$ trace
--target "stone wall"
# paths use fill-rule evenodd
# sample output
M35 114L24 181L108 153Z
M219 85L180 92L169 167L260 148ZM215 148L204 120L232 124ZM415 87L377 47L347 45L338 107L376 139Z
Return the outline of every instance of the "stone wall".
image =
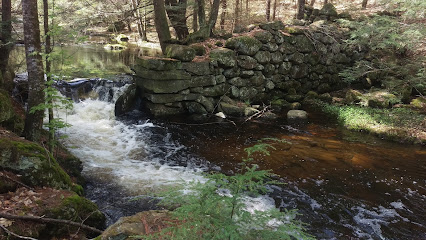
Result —
M194 113L203 114L223 111L227 114L233 114L223 109L224 105L231 101L235 103L274 103L287 104L302 101L306 95L322 94L345 87L338 74L344 68L362 55L353 49L348 49L343 43L345 33L323 21L318 21L308 26L302 27L285 27L282 22L276 22L260 25L244 35L231 38L225 42L225 46L211 50L207 60L186 62L169 58L140 58L134 68L137 86L141 89L148 108L156 116L184 113Z

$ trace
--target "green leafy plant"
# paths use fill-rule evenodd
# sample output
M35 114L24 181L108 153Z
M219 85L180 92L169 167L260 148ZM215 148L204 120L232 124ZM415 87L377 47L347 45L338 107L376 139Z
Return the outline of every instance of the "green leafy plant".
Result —
M46 83L46 88L44 89L45 97L45 102L36 106L30 109L30 113L33 113L37 111L45 111L50 109L54 112L58 113L59 110L64 110L67 112L73 109L73 104L71 100L61 95L57 89L52 86L55 81L51 80ZM72 126L68 123L57 114L55 118L51 119L46 123L44 124L46 128L48 128L50 135L54 136L57 131L64 128ZM54 137L53 139L49 139L49 145L51 150L57 145L57 141Z
M145 239L251 239L312 239L314 238L305 232L304 224L295 219L298 214L296 210L286 210L282 212L275 207L264 211L250 210L246 203L249 199L266 193L268 184L282 184L279 182L271 179L274 175L268 170L261 170L254 162L253 155L258 154L270 155L268 149L275 149L272 142L277 141L284 142L284 140L266 139L246 149L247 157L242 160L240 172L230 176L220 173L206 174L206 182L192 182L187 188L181 185L163 194L161 204L170 207L175 207L179 205L172 213L175 219L175 226L166 229L157 234L142 237ZM137 238L142 236L134 236Z

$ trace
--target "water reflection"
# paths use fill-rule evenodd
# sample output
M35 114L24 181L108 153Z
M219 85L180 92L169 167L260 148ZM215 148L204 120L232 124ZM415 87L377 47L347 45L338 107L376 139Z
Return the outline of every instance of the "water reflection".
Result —
M55 47L55 59L52 63L52 72L56 75L61 77L66 76L71 79L76 78L110 78L118 74L128 73L132 73L131 67L135 62L138 56L150 56L160 54L154 49L150 49L128 48L122 51L112 51L104 49L102 45L79 45L77 46L63 46ZM11 53L10 60L10 64L15 67L17 73L26 72L25 57L25 51L24 46L16 46Z

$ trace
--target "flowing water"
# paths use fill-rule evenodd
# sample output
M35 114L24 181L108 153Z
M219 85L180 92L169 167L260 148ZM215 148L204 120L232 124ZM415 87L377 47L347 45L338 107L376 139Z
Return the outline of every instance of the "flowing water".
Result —
M142 111L134 111L120 118L114 117L114 101L127 86L108 89L114 95L105 99L91 99L74 103L74 111L65 116L72 126L64 132L68 137L63 141L71 151L85 163L83 173L88 180L87 193L89 198L96 202L106 214L110 225L120 217L144 210L156 208L153 193L179 181L204 180L198 173L212 169L229 173L236 172L244 155L244 148L251 146L264 137L286 139L289 143L275 143L270 156L256 156L256 163L264 169L272 169L286 185L271 186L271 193L254 207L259 207L269 203L281 208L298 209L301 214L300 219L308 224L308 231L320 239L426 239L425 203L426 151L425 147L392 143L360 133L347 132L321 115L312 115L309 123L302 125L291 125L282 120L266 121L238 122L235 126L228 121L213 120L209 123L177 118L159 120L151 119ZM100 86L98 91L105 91L105 86ZM136 195L138 200L132 200Z

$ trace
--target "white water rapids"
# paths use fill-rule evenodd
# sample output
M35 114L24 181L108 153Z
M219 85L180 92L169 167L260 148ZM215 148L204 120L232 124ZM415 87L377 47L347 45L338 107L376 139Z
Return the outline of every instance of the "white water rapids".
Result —
M71 153L83 160L83 174L92 178L118 186L128 191L131 195L148 193L163 186L196 180L203 181L203 177L196 173L204 170L200 167L190 166L185 167L168 165L167 159L184 148L174 143L165 135L162 142L153 143L149 141L153 132L149 129L160 128L149 121L140 122L136 124L125 124L117 120L114 115L114 102L123 89L116 88L113 102L91 99L75 103L72 111L65 119L71 126L62 132L67 136L63 141Z

